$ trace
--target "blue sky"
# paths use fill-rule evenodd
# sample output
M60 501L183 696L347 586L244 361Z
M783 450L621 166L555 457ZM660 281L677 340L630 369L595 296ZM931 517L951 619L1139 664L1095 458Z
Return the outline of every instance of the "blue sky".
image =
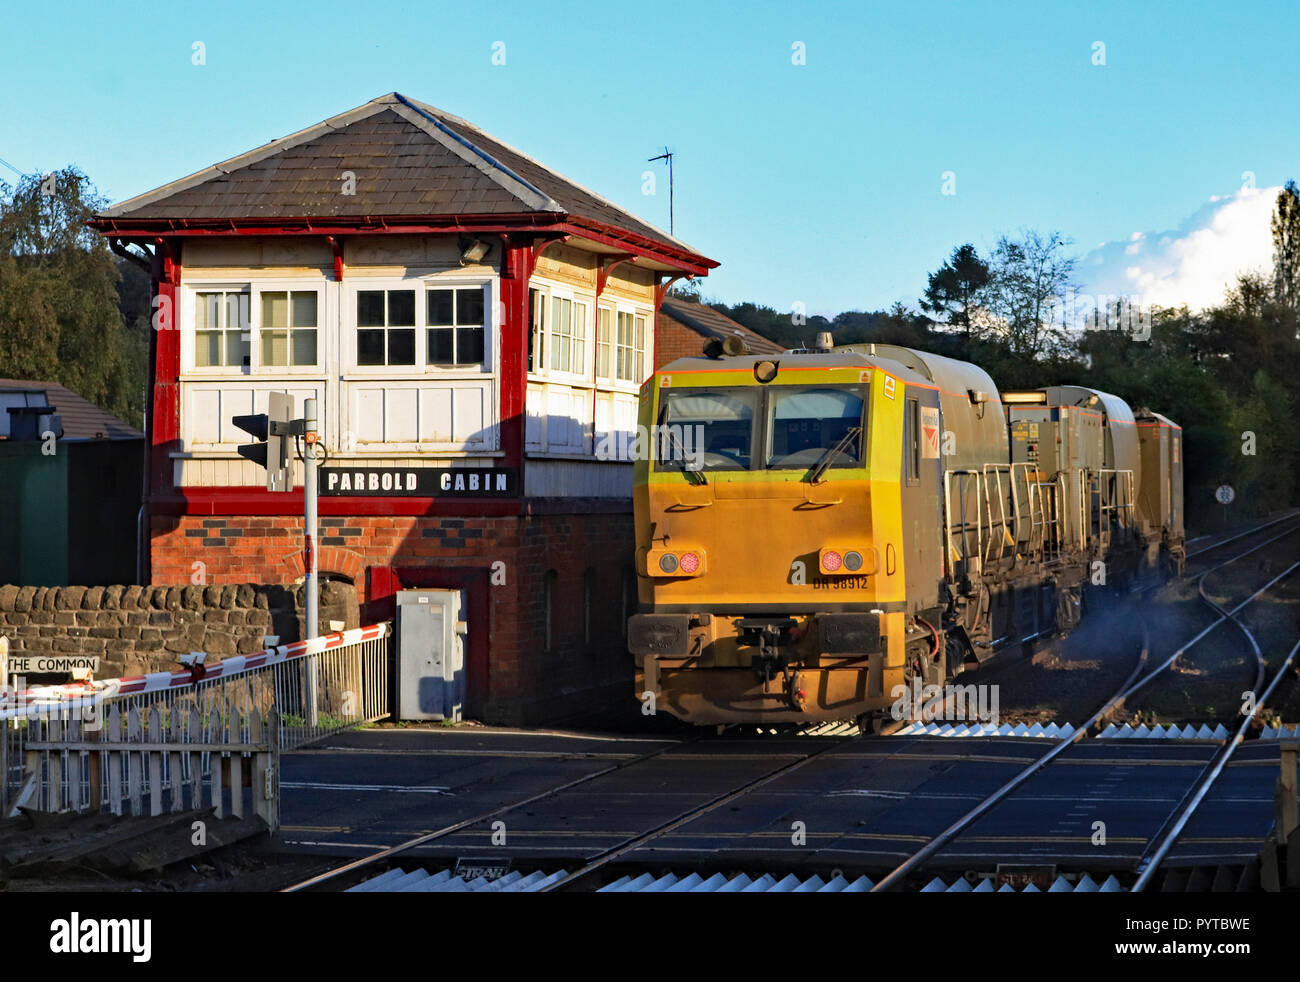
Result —
M1259 260L1268 232L1259 197L1243 204L1245 171L1262 190L1300 176L1300 128L1295 125L1299 36L1295 3L421 4L87 4L10 8L0 45L0 157L28 172L76 163L115 201L141 192L396 89L475 123L664 228L669 222L666 174L662 166L645 162L667 144L677 154L677 236L723 264L704 284L704 293L727 301L753 300L787 310L798 300L812 313L915 303L927 275L962 241L983 251L1000 235L1026 226L1061 230L1084 259L1079 276L1085 289L1156 287L1162 301ZM658 194L642 195L642 172L659 167ZM192 65L192 43L206 45L206 65ZM493 42L505 42L505 66L492 65ZM941 194L944 172L954 172L957 194ZM792 65L793 44L805 45L806 65ZM1094 65L1094 42L1105 43L1105 65ZM1236 231L1207 237L1199 232L1217 224Z

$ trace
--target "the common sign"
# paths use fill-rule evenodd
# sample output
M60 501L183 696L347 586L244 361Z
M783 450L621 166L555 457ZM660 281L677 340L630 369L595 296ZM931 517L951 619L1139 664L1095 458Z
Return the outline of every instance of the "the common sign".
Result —
M320 469L320 494L330 496L491 497L517 497L519 493L518 471L513 468L482 468L460 467L426 468L352 468L327 466Z
M70 674L77 669L88 669L92 673L98 673L100 658L91 656L35 655L11 654L8 659L8 669L11 676L43 674Z

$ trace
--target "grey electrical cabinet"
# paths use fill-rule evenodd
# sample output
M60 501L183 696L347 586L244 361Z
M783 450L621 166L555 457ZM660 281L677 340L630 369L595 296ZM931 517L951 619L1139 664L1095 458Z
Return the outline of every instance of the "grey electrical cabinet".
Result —
M460 720L465 699L465 671L463 638L465 631L463 591L453 590L405 590L397 592L397 695L399 718L403 720Z

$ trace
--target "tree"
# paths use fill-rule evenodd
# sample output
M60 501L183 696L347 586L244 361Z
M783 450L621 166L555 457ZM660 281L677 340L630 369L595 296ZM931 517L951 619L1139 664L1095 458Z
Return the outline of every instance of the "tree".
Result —
M699 278L692 277L674 284L668 291L668 295L685 300L698 303L703 303L701 289L702 283Z
M1277 302L1292 310L1300 309L1300 192L1294 180L1289 180L1279 194L1270 223L1274 250L1274 296Z
M988 285L990 278L990 266L979 257L973 245L968 243L955 248L947 263L929 275L928 285L920 304L923 310L946 318L949 324L964 328L967 342L971 339L972 328L971 319L977 296Z
M1044 234L1027 229L1015 240L1001 236L992 255L989 283L984 292L989 315L988 326L991 332L1005 341L1012 355L1022 359L1035 359L1062 351L1073 343L1069 328L1062 313L1064 294L1074 286L1072 279L1076 259L1065 252L1071 241L1054 231Z
M128 328L119 309L117 263L102 237L87 228L87 221L107 204L85 175L72 166L45 176L25 176L14 189L0 182L0 363L5 374L22 379L58 382L104 409L138 426L143 417L144 357L147 320L138 319Z

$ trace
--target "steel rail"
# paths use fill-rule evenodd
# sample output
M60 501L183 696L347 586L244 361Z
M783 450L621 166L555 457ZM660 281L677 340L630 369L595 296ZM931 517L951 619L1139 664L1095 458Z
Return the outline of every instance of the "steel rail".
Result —
M905 878L982 816L1083 737L1117 705L1139 690L1171 665L1178 657L1228 618L1222 616L1144 677L1134 681L1146 661L1149 642L1147 627L1143 621L1143 651L1134 670L1119 691L1069 737L1061 739L1046 753L989 795L892 870L872 887L870 892L886 892L899 887ZM1286 537L1300 528L1296 527L1254 547L1198 575L1198 586L1212 572L1237 561L1278 539ZM1234 609L1234 614L1283 577L1277 577Z
M1225 616L1231 619L1241 630L1254 650L1257 662L1257 675L1249 712L1244 714L1235 732L1225 739L1221 748L1165 823L1150 840L1137 865L1138 878L1129 892L1141 892L1149 885L1160 865L1243 741L1245 733L1280 681L1287 673L1300 649L1300 640L1292 649L1267 687L1262 690L1265 664L1262 652L1253 633L1236 615L1240 609L1265 590L1261 590ZM1269 586L1290 575L1300 566L1298 561L1272 582ZM1202 598L1217 610L1223 609L1202 593Z
M735 800L740 797L798 769L824 754L861 739L860 735L832 743L797 760L784 765L715 798L647 831L628 838L618 845L606 850L587 862L583 867L544 887L538 892L552 892L586 878L626 853L643 845L647 842L672 831Z
M449 835L462 829L547 798L623 768L632 766L698 740L698 736L612 765L560 785L375 852L285 888L281 892L299 892ZM1087 732L1113 705L1142 686L1153 676L1172 662L1172 658L1129 691L1128 687L1147 659L1149 648L1143 623L1144 641L1135 669L1126 681L1124 694L1111 700L1068 740L1061 743L961 819L938 837L878 883L873 891L886 889L953 837L963 827L1039 770ZM584 877L645 842L664 834L792 771L848 741L839 741L769 773L602 853L583 868L545 888L551 891ZM1288 515L1244 532L1187 555L1188 560L1296 516ZM1253 549L1204 572L1199 578L1250 553ZM1256 548L1282 537L1278 536Z
M1192 647L1215 629L1289 573L1288 571L1259 589L1230 612L1223 614L1153 669L1150 673L1119 694L1111 701L1115 704L1120 703L1143 688L1169 667ZM1203 593L1204 577L1300 529L1300 525L1296 528L1265 541L1231 559L1217 565L1198 575L1198 592L1205 601L1218 609Z
M613 772L651 759L674 749L699 741L702 736L694 736L687 739L611 765L558 786L537 793L521 800L509 803L357 859L282 889L283 893L299 892L375 863L444 837L467 827L496 817L521 807L531 804Z
M1105 716L1117 699L1113 697L1070 736L1059 740L1049 751L998 788L883 877L868 892L888 892L902 883L903 879L920 866L953 839L1076 742L1084 738L1095 723ZM1145 664L1149 651L1149 637L1146 623L1142 622L1143 639L1142 648L1134 668L1121 689L1130 684Z
M1185 555L1188 560L1215 550L1230 543L1249 536L1286 521L1293 520L1297 517L1297 512L1294 510L1280 517L1225 538L1202 548L1194 552L1189 552Z
M1283 522L1296 519L1298 513L1294 511L1281 517L1256 526L1215 543L1186 556L1188 560L1212 551L1237 540L1254 535ZM890 735L910 723L923 719L925 713L934 714L934 707L948 699L947 694L941 694L921 706L912 719L899 721L885 730L881 735ZM1018 640L1005 640L1000 644L994 644L993 651L999 652L1040 639L1052 633L1053 628L1046 628ZM1132 592L1140 594L1149 592L1162 586L1168 581L1160 580L1137 588ZM1300 523L1294 527L1268 540L1257 548L1300 530ZM995 676L1016 662L1009 661L992 668L992 673L984 679ZM1228 564L1224 563L1203 572L1195 574L1203 591L1203 576ZM1148 649L1144 644L1139 662L1139 667L1147 659ZM1233 562L1250 553L1253 549L1229 561Z

